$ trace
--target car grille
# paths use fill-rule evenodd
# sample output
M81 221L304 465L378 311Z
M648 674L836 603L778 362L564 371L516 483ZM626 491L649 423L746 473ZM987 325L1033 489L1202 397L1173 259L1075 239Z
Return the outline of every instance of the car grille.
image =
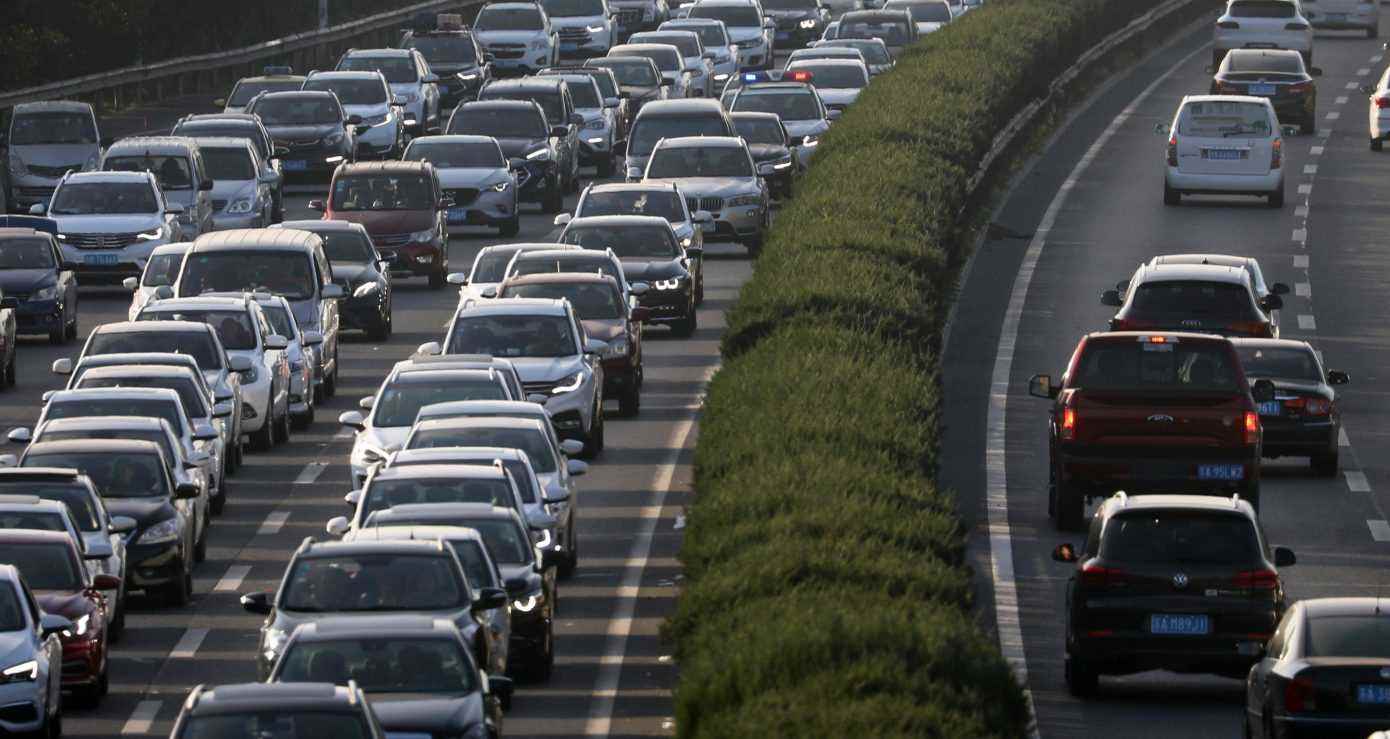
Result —
M586 27L577 27L568 27L559 29L558 35L561 39L572 41L587 41L590 37L590 33Z
M723 209L723 198L719 197L705 197L701 198L689 197L687 200L687 206L691 211L704 210L712 213L716 213Z
M400 247L410 242L410 233L399 233L397 234L376 234L372 236L373 241L379 248L384 247L389 248Z
M762 43L762 39L748 39L750 40L740 41L736 43L736 47L743 49L750 49L759 47Z
M212 206L215 211L222 211L227 205L229 201L225 199L214 199L212 202Z
M14 189L22 196L30 198L37 198L50 199L55 190L55 187L33 186L19 186Z
M459 188L446 191L446 195L452 198L455 206L467 206L474 202L478 196L480 191L476 188Z
M29 172L37 176L52 178L60 178L69 171L79 171L83 168L81 164L71 164L73 165L53 166L28 165Z
M65 244L83 249L110 249L123 247L137 240L137 233L118 233L114 234L66 234Z
M554 382L523 382L523 389L527 395L534 394L539 394L550 395L553 390L560 383Z

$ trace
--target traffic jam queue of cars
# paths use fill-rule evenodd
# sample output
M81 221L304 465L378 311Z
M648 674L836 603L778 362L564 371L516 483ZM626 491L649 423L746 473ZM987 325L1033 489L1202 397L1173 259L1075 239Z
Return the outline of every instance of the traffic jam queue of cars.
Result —
M253 658L264 681L298 684L271 691L259 684L196 689L178 719L175 736L224 736L228 721L269 721L245 735L274 734L268 706L317 723L312 735L497 736L515 679L548 680L554 666L558 583L579 568L580 479L604 448L606 400L625 418L641 413L644 327L663 326L675 337L693 336L705 290L705 239L740 242L755 256L771 223L773 199L788 198L826 131L892 58L874 23L852 24L821 42L830 12L817 2L763 8L756 0L705 0L676 10L659 1L546 0L488 4L471 28L447 13L404 31L397 49L349 49L333 69L302 74L277 66L236 83L214 113L184 116L167 135L127 137L103 146L92 107L67 101L19 105L3 134L10 174L0 252L0 389L15 384L16 335L41 334L60 346L80 339L78 285L120 284L132 294L126 321L97 325L50 369L65 385L47 393L32 425L10 429L0 471L0 733L57 734L65 701L97 704L112 681L106 655L123 633L130 598L175 609L191 602L197 568L246 454L275 448L317 421L316 409L339 390L340 342L351 331L382 342L392 334L392 281L419 278L429 289L458 285L457 305L443 335L390 368L379 389L337 420L353 434L347 511L295 551L277 590L244 594L243 609L265 617ZM554 214L554 242L485 246L470 265L449 264L449 229L483 225L515 237L522 207ZM323 219L284 221L286 186L328 187L309 204ZM804 46L784 70L770 70L783 46ZM592 168L606 182L581 183L581 166ZM580 192L573 213L561 213L564 194ZM913 28L906 9L884 16Z

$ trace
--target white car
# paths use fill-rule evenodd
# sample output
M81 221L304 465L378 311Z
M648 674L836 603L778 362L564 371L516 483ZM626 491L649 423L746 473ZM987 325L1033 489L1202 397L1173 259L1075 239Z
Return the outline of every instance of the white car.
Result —
M508 72L531 73L556 64L560 53L559 37L544 8L534 2L495 2L486 5L479 11L473 26L474 36L490 57L495 72Z
M691 19L704 18L723 21L736 48L739 71L772 68L775 61L774 56L775 23L765 17L760 4L752 0L701 0L692 6L687 17Z
M201 151L208 175L212 180L212 230L267 227L273 222L274 206L273 186L279 178L262 159L249 138L201 137L195 139Z
M422 54L414 49L354 49L347 52L339 61L336 71L378 71L384 76L390 88L394 103L401 106L407 132L416 135L434 132L440 129L444 123L440 106L439 77L433 73ZM314 89L307 86L312 77L306 83L306 89Z
M1390 137L1390 67L1386 68L1374 88L1365 85L1362 89L1368 94L1368 124L1369 146L1372 151L1381 151L1385 140Z
M1214 30L1212 57L1212 69L1218 67L1228 50L1240 48L1291 49L1302 53L1307 65L1312 66L1313 34L1312 25L1304 15L1299 0L1229 0L1224 12L1217 20Z
M185 256L191 246L191 242L180 242L156 247L150 254L140 277L127 277L123 282L124 287L133 292L131 304L128 310L128 319L133 321L142 308L154 298L156 289L162 286L172 287L176 281Z
M861 60L847 59L806 59L789 62L787 72L802 70L812 75L811 82L830 114L843 114L869 84L870 73L867 66ZM857 50L843 49L858 54Z
M1368 39L1379 36L1379 2L1359 0L1303 0L1301 4L1303 16L1317 29L1340 30L1362 30Z
M399 157L406 139L406 126L400 115L403 110L395 105L393 93L383 73L376 71L311 72L304 84L303 90L330 91L337 94L345 114L359 116L368 129L357 136L357 153L359 159L394 159Z
M712 54L707 54L699 34L693 30L683 29L667 29L633 34L628 40L627 44L669 44L678 48L684 62L684 70L689 80L689 96L700 97L709 97L716 92L713 81L713 66L710 58Z
M738 46L731 40L728 30L723 21L709 18L686 18L664 22L657 30L662 31L691 31L698 34L705 50L704 55L712 67L712 76L708 94L713 94L722 89L732 75L739 73Z
M178 240L183 229L178 220L185 207L166 200L153 174L146 172L85 172L65 175L59 182L50 202L36 204L29 209L32 215L46 215L57 222L57 237L65 261L72 263L79 278L100 275L139 275L153 248Z
M1184 97L1171 124L1156 126L1156 132L1168 136L1165 158L1164 204L1178 206L1184 194L1241 194L1267 197L1270 207L1281 208L1284 202L1283 137L1274 108L1267 98L1244 96L1201 95Z
M617 41L616 9L610 7L607 0L543 0L542 4L559 39L559 55L579 57L603 56Z
M311 342L315 337L301 328L288 300L281 296L254 292L253 297L261 308L274 334L285 337L288 343L284 352L289 363L290 375L289 401L293 424L296 429L305 429L313 423L315 415L314 369L317 361L315 352L322 342Z
M639 57L651 59L656 65L663 78L663 85L669 88L668 93L670 98L677 99L695 96L692 87L696 81L686 69L686 63L680 49L668 43L627 43L612 48L607 56L616 58L627 57Z
M951 21L955 15L948 4L943 0L891 0L882 7L886 10L902 10L908 12L916 26L919 38L943 28Z
M459 295L459 306L470 300L481 298L486 290L494 292L505 276L507 266L516 254L526 251L564 249L577 248L570 245L555 243L514 243L486 247L478 251L469 273L452 273L447 276L448 283L460 286Z

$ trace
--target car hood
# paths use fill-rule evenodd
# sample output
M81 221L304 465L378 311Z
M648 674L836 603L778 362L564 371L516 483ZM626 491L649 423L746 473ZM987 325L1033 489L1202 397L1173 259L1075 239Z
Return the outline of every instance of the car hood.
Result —
M862 90L854 88L825 88L823 89L817 88L822 101L828 105L848 105L856 101L861 91Z
M515 367L523 382L550 382L559 380L572 375L580 369L581 361L578 356L571 355L563 357L508 357Z
M715 196L730 197L739 194L752 193L757 191L756 179L752 177L735 178L731 177L691 177L672 180L643 180L647 182L654 182L662 184L668 184L674 182L688 198L693 197Z
M416 733L430 735L460 735L485 721L485 712L481 693L452 696L439 696L416 694L377 693L368 696L369 702L384 731L396 733Z
M313 139L320 139L337 131L342 130L340 124L332 123L311 125L266 125L266 129L274 139L285 141L303 141Z
M644 99L650 96L659 95L660 86L620 85L620 91L628 93L630 98L636 100Z
M91 612L92 608L91 601L80 591L67 591L35 590L34 595L43 611L47 613L58 615L74 620Z
M794 137L798 136L817 135L828 130L828 123L824 120L805 120L801 121L783 121L784 125L789 135Z
M750 144L748 147L750 154L756 163L784 158L790 155L789 149L785 146L769 144Z
M763 28L751 26L745 27L740 26L738 27L728 27L727 31L732 42L736 43L738 42L752 40L761 40L763 37Z
M215 200L226 200L230 202L239 199L254 196L257 184L255 180L216 180L209 196Z
M639 260L621 259L623 272L629 283L640 281L650 282L656 280L667 279L688 274L684 266L677 260Z
M149 526L175 516L175 510L170 499L163 497L119 498L103 498L110 516L126 516L136 520L138 530L143 530Z
M29 638L29 632L20 629L20 631L0 632L0 663L7 665L15 665L32 659L36 656L30 645Z
M348 117L355 115L361 116L364 119L385 115L390 111L390 105L384 102L377 104L343 105L344 114Z
M510 176L509 170L505 168L473 167L463 168L441 168L437 170L441 185L443 189L464 188L477 188L509 180Z
M474 35L483 46L500 43L517 43L526 44L535 39L547 37L542 30L480 31L475 29Z
M58 224L60 233L131 233L145 231L162 226L164 220L161 214L139 214L121 215L102 214L98 215L60 215L52 216Z
M365 211L336 211L331 214L333 219L362 224L370 234L392 234L407 233L425 230L434 227L435 213L429 210L382 210L376 211L369 210Z
M591 338L603 341L610 342L619 337L624 335L626 330L626 320L620 319L585 319L581 321L587 335Z
M101 152L97 144L43 144L41 145L11 145L10 153L17 155L27 164L51 167L73 166L81 170L91 158Z
M411 430L411 427L373 427L366 432L363 441L369 445L387 451L398 451L403 445Z
M369 266L362 263L349 263L339 262L332 264L331 269L334 281L341 281L345 280L351 283L368 277L370 273Z
M523 157L528 153L548 144L548 139L518 138L513 137L497 138L505 157Z
M52 269L12 269L0 271L0 293L7 295L14 293L29 293L37 289L55 283L56 275Z

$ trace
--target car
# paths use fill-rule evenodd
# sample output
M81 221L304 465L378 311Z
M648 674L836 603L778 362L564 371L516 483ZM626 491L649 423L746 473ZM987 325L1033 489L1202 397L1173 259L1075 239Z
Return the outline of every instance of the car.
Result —
M541 202L543 212L556 212L562 207L566 184L565 163L561 140L569 135L569 128L552 130L541 105L531 100L498 100L466 102L455 110L446 129L448 134L488 136L497 140L516 175L518 198L528 202Z
M340 369L339 356L340 315L338 301L346 295L343 288L334 282L322 238L311 232L286 229L252 229L226 231L200 238L186 255L174 288L155 288L159 297L193 298L211 293L233 293L232 299L241 299L240 293L268 293L286 298L294 312L297 325L304 333L304 343L315 348L314 379L318 403L336 394ZM280 344L272 338L273 332L263 331L262 343ZM246 337L242 335L237 352L246 350ZM272 351L281 351L284 347L271 346ZM223 344L232 349L224 336Z
M1224 11L1215 21L1211 62L1212 69L1218 67L1229 50L1240 48L1292 49L1303 55L1306 64L1312 65L1314 31L1310 22L1303 14L1301 0L1227 0Z
M575 206L574 215L562 214L555 218L554 224L562 228L575 218L614 215L659 216L668 220L682 249L703 249L705 229L713 229L713 216L708 212L689 207L685 197L677 185L657 185L635 182L631 183L592 183L585 188ZM623 285L627 289L623 275L615 274Z
M850 59L806 59L790 62L785 70L793 76L799 71L809 73L812 84L825 107L831 121L836 120L857 100L860 94L869 85L870 75L867 66L861 61ZM831 51L825 48L822 52Z
M239 79L226 97L215 99L213 105L223 109L223 113L245 113L253 98L263 93L300 91L305 80L305 76L295 74L291 67L270 65L264 68L261 75Z
M1212 95L1245 95L1270 98L1280 122L1298 126L1299 132L1306 135L1314 132L1316 121L1316 83L1299 54L1290 50L1236 49L1227 54L1215 72L1210 90Z
M600 89L598 80L608 75L597 74L595 69L578 72L563 72L543 71L541 77L555 77L563 80L570 92L575 111L584 120L578 136L578 155L580 165L593 165L599 178L611 177L614 166L613 146L618 134L617 112L619 108L619 98L615 87L613 96L606 99Z
M732 43L737 47L738 71L770 69L775 62L775 51L776 21L765 17L761 4L748 0L700 0L691 7L687 17L691 19L710 19L722 21L726 27Z
M154 174L166 202L183 207L177 218L180 226L179 240L191 240L204 233L212 231L214 226L212 199L213 182L200 148L194 139L166 136L138 136L124 138L109 146L102 155L100 169L109 172L148 172Z
M290 375L289 398L292 425L296 429L306 429L313 423L316 411L316 383L317 349L322 346L322 336L305 331L300 327L290 302L282 296L256 292L253 297L261 308L273 334L285 337L287 344L284 353L289 365Z
M704 49L703 57L708 61L711 71L706 96L710 96L722 88L729 78L739 72L738 55L738 47L732 40L723 21L711 18L685 18L667 21L658 27L657 31L689 31L697 34Z
M494 73L526 74L557 63L560 53L560 42L556 28L552 24L546 11L539 2L489 2L479 10L473 25L473 34L486 53L491 55Z
M1268 98L1226 95L1190 95L1183 98L1171 124L1157 124L1156 133L1168 136L1163 197L1165 206L1178 206L1184 194L1240 194L1266 197L1270 208L1282 208L1284 203L1283 138L1274 107Z
M62 616L72 623L72 628L60 632L62 647L61 681L63 689L71 691L84 704L94 706L106 695L109 685L108 654L109 632L105 614L107 593L120 589L121 580L111 574L91 575L84 565L78 543L67 532L36 530L9 529L0 531L0 564L12 565L19 570L42 611Z
M92 576L106 574L121 578L122 584L108 600L107 620L111 641L118 641L123 634L125 621L127 569L126 535L136 528L135 520L127 516L111 515L91 479L74 469L12 468L0 469L0 495L12 497L31 497L64 505L83 542L84 562Z
M895 64L894 58L885 42L878 38L846 38L825 40L816 43L812 47L817 49L850 48L859 50L863 55L871 75L874 76L891 70Z
M604 244L621 259L624 279L643 283L646 287L635 292L639 306L647 309L638 313L646 322L669 325L676 336L691 337L698 325L697 307L703 296L703 248L681 248L666 219L653 216L597 216L576 219L567 224L561 236L564 241L591 249Z
M349 459L355 488L364 484L371 467L386 460L390 453L401 448L413 425L419 410L423 405L454 400L483 399L511 399L508 385L499 374L485 370L462 370L440 369L406 360L395 365L387 376L376 394L361 399L358 411L347 411L339 416L339 424L356 433Z
M1071 695L1083 698L1096 694L1101 675L1119 675L1158 669L1189 673L1214 673L1238 678L1246 674L1273 632L1287 604L1280 569L1296 564L1295 554L1285 547L1269 545L1254 508L1240 496L1188 495L1127 495L1121 492L1107 498L1093 517L1085 545L1079 551L1070 544L1060 544L1053 552L1054 560L1075 565L1067 587L1065 679Z
M842 46L828 46L813 45L790 52L783 70L789 69L792 63L805 60L842 59L852 60L867 64L867 60L863 52L857 48Z
M766 181L758 175L746 142L741 138L730 136L681 136L662 140L653 151L644 172L643 182L677 185L686 197L690 208L710 212L713 218L712 238L725 238L742 243L753 257L759 253L771 224L770 192Z
M388 264L377 250L369 233L361 224L337 220L305 220L284 222L273 227L314 233L321 237L334 282L342 289L344 297L338 299L339 330L362 330L373 340L384 340L392 334L393 287Z
M7 175L4 198L10 209L26 211L34 205L49 202L60 179L70 172L84 172L98 169L102 149L98 123L92 106L85 102L64 100L21 103L13 107L9 124L0 134L0 144L7 148Z
M134 320L142 308L154 298L156 289L162 286L169 287L173 286L182 267L183 260L192 242L178 242L157 247L150 252L140 277L126 277L121 284L133 293L130 307L128 309L128 320Z
M487 57L473 31L461 25L452 23L431 29L418 29L407 31L398 46L416 50L424 57L431 71L439 77L438 83L440 111L450 111L463 101L475 99L478 91L492 78L492 63Z
M590 128L590 123L586 123L586 140L597 148L603 148L611 155L614 144L626 138L632 117L630 100L624 95L617 77L611 69L598 67L576 66L557 66L543 69L537 74L541 76L561 76L569 82L580 75L588 76L597 85L605 119L611 124L611 131L604 132L597 128ZM593 142L593 138L604 138L602 142ZM594 166L602 167L601 158Z
M815 87L810 84L810 73L791 69L783 78L790 81L745 81L742 87L734 91L727 104L729 112L770 112L778 115L787 131L790 147L802 170L806 169L822 138L839 114L828 109Z
M916 42L919 37L918 28L910 13L905 10L878 9L846 12L838 20L828 26L822 40L859 38L866 39L881 39L895 59L904 48Z
M668 97L676 99L695 97L694 82L691 74L686 68L686 61L679 48L669 43L637 43L633 42L616 46L606 55L611 58L636 57L643 57L653 60L662 76L662 84L669 88Z
M276 592L249 592L240 598L244 610L267 617L261 627L256 661L261 678L270 677L278 661L286 653L288 640L300 627L330 619L340 624L377 622L384 614L401 615L408 614L446 620L454 625L481 664L493 670L489 636L475 617L479 601L505 602L505 594L499 590L484 594L484 598L474 600L464 570L452 548L436 541L399 541L321 542L306 538L294 552Z
M399 105L384 75L376 70L351 71L310 72L302 89L308 91L328 91L336 94L345 113L360 118L367 129L357 136L356 160L385 159L397 159L404 149L408 131L419 128L418 119L414 125L408 125L404 116L404 109Z
M1059 383L1047 375L1034 375L1029 381L1029 394L1053 402L1048 418L1049 454L1048 514L1060 530L1079 528L1088 499L1108 496L1117 489L1236 490L1242 499L1259 508L1262 429L1258 403L1275 400L1274 385L1268 380L1247 381L1231 340L1213 335L1157 331L1092 333L1081 338Z
M563 78L545 76L492 81L479 93L479 101L498 100L511 100L532 101L540 105L545 115L560 177L560 185L566 193L578 190L580 147L580 132L585 122L584 117L578 113L568 85Z
M526 396L518 371L510 360L486 355L456 354L451 355L425 354L418 353L408 360L413 368L422 369L455 370L492 370L507 388L509 396L520 399ZM450 403L479 402L511 402L509 401L446 401Z
M556 431L550 415L543 404L529 400L525 401L507 400L469 400L438 403L423 406L417 416L417 422L433 419L476 417L485 418L495 417L529 419L540 423L549 441L550 452L546 453L539 447L525 446L534 457L533 462L546 488L558 493L561 489L572 492L565 476L578 476L588 469L582 462L572 461L566 465L564 473L552 481L548 478L550 466L554 466L558 474L560 462L566 457L578 456L583 450L582 443L572 439L561 440ZM405 458L400 453L389 462L397 464L406 464ZM452 355L451 360L462 355Z
M1261 299L1274 295L1284 296L1290 292L1288 285L1280 282L1267 283L1258 260L1252 257L1207 253L1190 253L1186 254L1166 254L1152 257L1148 263L1151 266L1187 264L1211 264L1243 268L1249 275L1255 295Z
M554 518L542 510L528 518L520 487L523 483L515 478L498 460L485 465L456 465L446 463L375 467L362 487L347 494L344 499L353 512L350 517L341 516L332 518L326 528L330 534L341 536L349 531L361 528L372 513L405 504L482 503L516 510L534 531L553 528ZM544 540L537 536L539 547Z
M633 47L660 44L675 46L683 59L683 78L686 84L686 97L710 97L715 91L713 76L713 67L707 55L699 34L693 30L669 29L636 33L629 38L625 45Z
M1281 294L1258 295L1250 271L1242 266L1211 264L1158 263L1141 265L1128 281L1117 284L1117 290L1105 290L1100 297L1102 305L1119 308L1108 324L1111 331L1156 330L1174 330L1215 333L1234 337L1279 338L1279 326L1276 311L1283 306Z
M525 524L517 513L510 509L479 504L450 503L398 506L375 513L366 521L366 528L428 525L433 526L461 526L477 530L486 542L491 557L498 565L511 598L512 639L509 648L509 673L522 675L537 681L549 680L554 664L554 621L557 604L556 568L553 553L531 546Z
M582 57L601 56L617 43L618 25L616 21L617 13L606 0L542 0L541 4L558 39L557 56Z
M14 495L0 494L0 530L17 530L48 531L64 533L76 544L78 553L86 560L86 542L77 529L72 513L64 502L42 499L34 495ZM90 572L92 568L84 563L84 569ZM109 604L102 612L110 614Z
M628 36L638 31L654 28L671 17L672 13L669 0L611 0L608 5L614 13L617 27L621 36Z
M340 57L335 71L374 71L382 74L389 85L392 102L401 106L405 128L422 134L437 133L443 121L438 85L439 76L433 72L422 54L414 49L349 49ZM412 127L411 120L416 122Z
M1291 604L1246 677L1243 724L1245 736L1260 739L1301 736L1384 737L1383 729L1390 724L1389 699L1385 699L1387 654L1376 636L1384 626L1387 615L1381 596L1371 597L1339 597L1305 598Z
M428 161L393 161L345 166L334 174L330 199L310 201L310 208L324 212L324 220L343 220L364 224L394 277L425 276L431 289L443 288L448 268L448 221L445 213L452 203L444 194L438 173Z
M202 322L214 326L228 357L242 357L249 367L240 371L240 392L242 399L241 432L249 436L256 450L265 451L288 439L290 424L289 398L290 370L285 350L288 345L287 338L272 333L262 310L251 295L245 294L240 297L205 297L168 299L152 303L141 311L136 322L156 321Z
M527 394L547 396L545 404L561 437L579 439L585 446L585 455L592 457L600 453L604 445L603 397L604 373L600 359L607 342L587 337L573 307L565 300L511 299L478 302L460 309L449 324L443 349L444 354L485 354L511 359L522 377Z
M1369 146L1371 151L1381 151L1385 140L1390 137L1390 66L1381 74L1379 80L1374 86L1366 85L1361 86L1361 92L1368 94L1368 126Z
M0 687L0 700L8 709L0 715L0 729L9 734L53 736L61 732L62 682L64 651L59 635L76 627L68 618L42 610L17 567L0 563L0 640L6 656L5 681Z
M46 334L51 344L62 344L76 337L79 316L77 283L72 269L65 263L57 241L52 234L23 228L0 228L0 292L3 296L0 305L12 306L16 334Z
M516 255L536 251L568 250L575 247L554 243L514 243L488 246L478 251L469 273L453 273L448 276L448 281L452 284L459 285L459 303L460 307L467 301L482 297L487 292L495 292L496 287L505 279L507 267Z
M343 686L330 683L250 683L215 686L196 685L183 702L170 735L174 739L195 739L227 732L256 736L275 732L280 727L289 725L308 732L322 732L322 736L353 737L360 739L385 739L386 735L357 682L349 679Z
M210 230L223 230L237 228L259 228L274 223L275 202L273 186L279 179L260 158L250 140L242 138L195 138L213 184L211 193L214 216Z
M500 236L508 238L516 236L520 229L519 201L517 177L497 140L489 136L463 135L440 135L412 139L403 156L404 160L429 162L435 168L445 195L453 201L445 213L449 226L480 225L498 228Z
M625 157L624 172L628 181L642 180L650 156L661 140L681 137L731 137L737 135L728 113L718 101L711 99L667 100L650 103L642 107L633 124L628 141L617 152ZM716 0L703 0L710 3Z
M1324 369L1321 354L1305 341L1265 339L1232 339L1246 376L1252 382L1264 378L1274 384L1276 399L1260 403L1259 410L1264 431L1263 455L1273 458L1286 455L1308 456L1314 473L1326 477L1337 476L1339 464L1339 443L1342 421L1335 386L1350 383L1350 376L1345 371Z
M330 176L341 164L355 162L358 136L367 132L370 127L359 117L346 113L335 93L324 91L297 91L291 92L268 92L259 94L249 102L246 110L260 118L278 147L282 147L281 167L285 177L322 178Z
M512 684L507 677L490 675L477 664L457 627L451 621L420 616L381 616L365 619L329 618L299 627L290 637L268 683L314 681L339 684L351 679L362 688L383 729L390 735L462 736L493 737L501 736L503 710L510 707Z
M645 293L650 287L645 281L634 285L627 281L621 260L610 247L602 251L578 248L573 245L565 245L563 249L529 251L518 253L506 267L507 278L521 275L536 274L587 272L611 277L618 281L624 292L625 299L629 306L636 307L639 293Z
M158 444L148 440L103 440L55 441L29 445L19 460L20 468L73 469L92 480L111 514L132 518L137 525L127 538L127 590L140 590L164 599L169 605L180 607L187 604L191 596L195 525L194 500L199 494L198 486L188 483L174 483L168 472L170 466Z
M618 57L607 56L588 60L583 63L584 68L605 69L611 72L617 81L622 99L628 104L627 122L629 135L631 125L645 104L659 100L666 100L669 96L668 89L663 83L663 78L655 63L646 57Z
M794 187L794 177L801 167L790 146L791 138L777 113L751 112L739 112L731 114L737 133L746 142L750 155L755 163L757 173L768 183L770 194L782 199L790 198Z
M179 241L183 230L178 220L184 207L166 200L153 174L146 172L85 172L65 175L59 182L50 203L32 205L31 214L50 216L58 226L57 236L64 262L72 264L79 281L90 284L113 278L139 275L152 250L164 244Z
M766 15L775 22L774 44L779 48L787 49L797 47L803 47L820 37L831 18L830 8L821 0L761 0L761 4Z
M889 0L882 8L886 10L908 11L916 27L916 34L920 37L939 30L949 24L955 15L950 6L945 0Z
M244 113L222 113L218 114L191 114L180 118L171 131L171 135L196 138L244 138L249 140L257 152L262 169L257 178L269 184L273 200L271 222L277 223L283 219L283 176L280 160L283 149L277 146L258 116Z

